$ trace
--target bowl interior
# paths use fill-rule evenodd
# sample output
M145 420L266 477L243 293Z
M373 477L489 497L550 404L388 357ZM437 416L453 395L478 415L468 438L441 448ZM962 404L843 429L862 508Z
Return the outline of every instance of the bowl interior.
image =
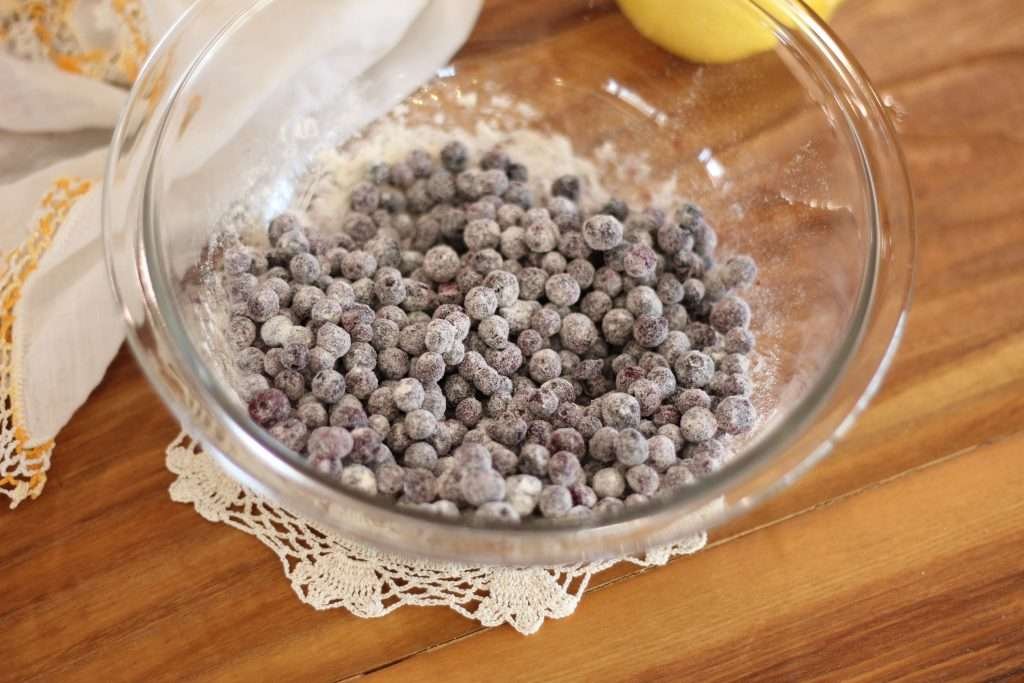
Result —
M340 224L341 212L325 198L371 158L405 154L404 144L461 134L481 144L499 141L534 158L552 172L581 160L598 180L583 201L595 204L611 193L638 207L652 204L671 211L684 199L700 204L719 235L719 254L746 253L757 259L761 274L749 298L758 342L755 400L763 418L752 436L737 446L737 463L770 458L784 447L787 429L813 413L862 322L876 252L873 196L856 135L824 62L796 31L777 21L756 2L732 0L740 10L775 32L781 42L777 50L728 65L696 65L670 55L639 35L610 2L573 1L531 12L513 2L486 2L466 43L449 59L449 46L423 40L423 27L411 26L392 48L366 59L367 48L348 32L324 29L336 26L330 4L312 3L316 10L297 14L283 2L238 2L223 28L178 83L164 117L147 181L147 248L153 251L154 288L183 334L182 341L204 387L261 455L303 469L300 459L260 435L226 385L232 373L221 331L222 313L197 306L198 264L214 232L224 229L259 230L283 208L305 209L325 227ZM738 470L731 465L682 498L724 493Z

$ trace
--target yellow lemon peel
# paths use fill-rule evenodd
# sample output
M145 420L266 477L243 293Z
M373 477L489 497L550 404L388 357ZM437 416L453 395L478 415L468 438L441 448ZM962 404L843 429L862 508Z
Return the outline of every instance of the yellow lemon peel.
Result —
M635 27L648 39L672 53L696 62L721 63L734 61L774 48L776 38L752 10L733 0L618 0L621 10ZM830 18L842 0L806 0L807 4L824 19ZM778 0L763 0L763 9L778 16L771 5Z

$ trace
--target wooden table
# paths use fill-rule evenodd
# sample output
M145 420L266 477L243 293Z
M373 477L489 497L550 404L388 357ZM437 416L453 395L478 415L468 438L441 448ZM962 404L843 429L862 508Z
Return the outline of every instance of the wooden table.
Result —
M189 508L169 501L162 451L178 429L123 350L94 396L60 435L49 482L42 498L0 515L0 680L340 680L364 675L373 680L493 680L508 677L523 680L852 680L1024 680L1024 4L1019 0L850 0L834 24L901 115L898 126L913 177L920 228L919 279L905 342L880 396L831 458L771 504L713 534L708 550L649 571L615 570L593 582L577 613L527 639L506 628L485 629L441 608L408 608L379 620L363 621L339 611L318 613L296 600L272 555L252 537L204 521Z

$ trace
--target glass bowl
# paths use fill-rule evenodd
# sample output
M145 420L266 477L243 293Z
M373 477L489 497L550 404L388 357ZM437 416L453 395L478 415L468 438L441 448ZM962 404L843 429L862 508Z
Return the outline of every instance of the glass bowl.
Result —
M300 14L282 0L200 0L169 30L144 66L114 136L104 192L103 219L110 275L128 327L129 344L147 377L183 425L241 483L330 530L407 555L509 565L565 563L633 553L683 538L745 511L784 487L826 455L873 396L896 348L906 318L914 261L912 209L902 157L883 108L863 73L830 31L800 1L732 0L738 19L770 29L779 43L773 51L725 65L697 65L673 56L644 39L609 2L485 2L475 25L465 15L475 3L434 1L433 16L419 17L392 49L365 58L373 42L332 22L330 12L372 10L374 2L310 3ZM371 138L382 112L400 113L402 125L469 126L484 119L501 133L523 130L558 136L602 171L608 190L639 204L670 194L698 202L718 230L720 251L749 253L760 263L759 282L749 297L759 346L757 404L763 419L728 464L690 487L614 518L499 526L441 519L342 489L256 426L224 380L222 352L208 318L197 314L197 266L213 234L234 221L265 221L288 206L316 201L309 177L319 155ZM473 29L461 50L430 39L457 19Z

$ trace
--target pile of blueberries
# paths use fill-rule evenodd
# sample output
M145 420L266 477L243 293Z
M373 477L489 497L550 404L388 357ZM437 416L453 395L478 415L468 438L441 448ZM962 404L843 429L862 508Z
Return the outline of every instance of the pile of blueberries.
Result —
M252 246L233 234L212 253L232 309L227 332L240 374L236 387L253 420L342 486L443 515L514 523L530 517L581 518L614 512L689 485L730 459L729 439L752 429L757 415L751 402L749 305L735 293L756 281L757 265L746 255L715 262L716 234L697 206L685 202L670 215L654 207L636 211L619 199L585 211L578 176L560 176L541 197L530 188L528 170L499 148L486 152L472 168L466 145L452 140L436 157L419 148L397 163L370 166L366 179L351 189L348 209L335 226L314 228L298 213L286 212L269 222L269 246Z

